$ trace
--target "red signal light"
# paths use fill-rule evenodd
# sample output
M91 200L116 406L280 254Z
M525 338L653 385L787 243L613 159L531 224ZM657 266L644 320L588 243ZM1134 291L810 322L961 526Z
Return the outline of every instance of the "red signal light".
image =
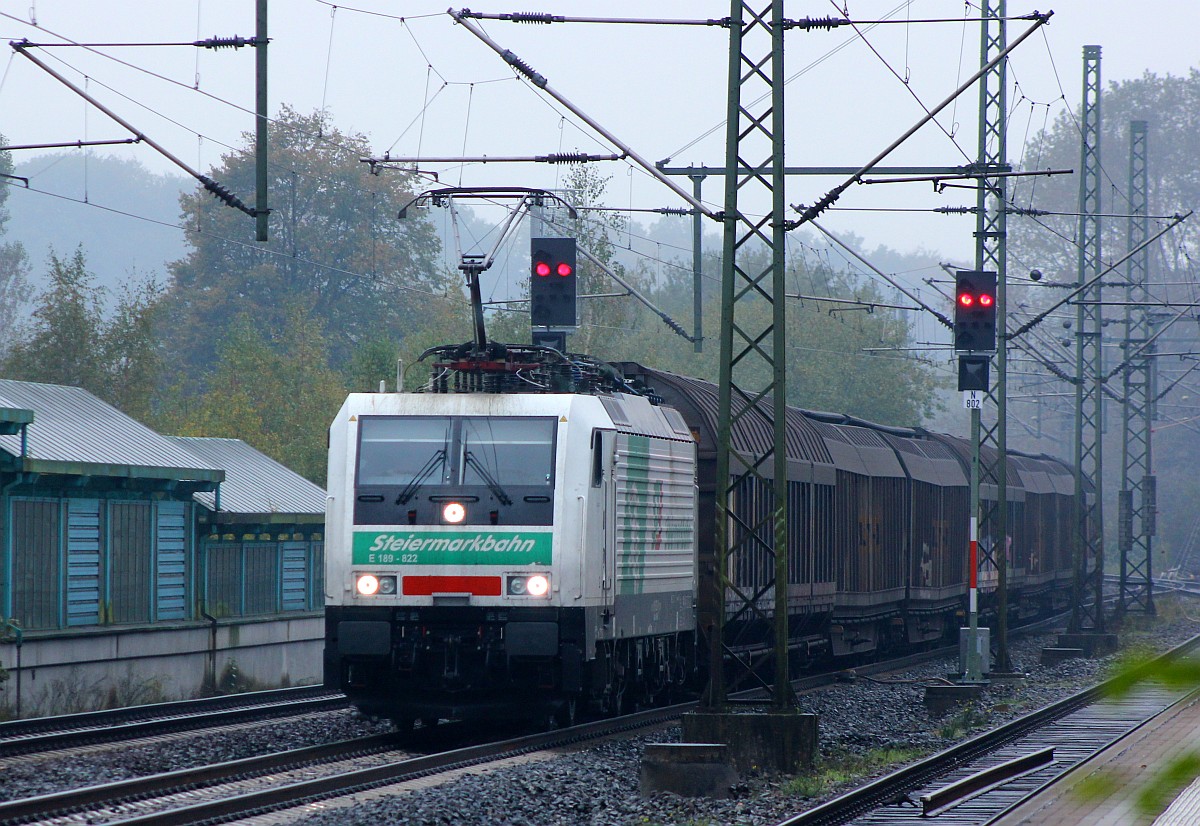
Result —
M557 273L559 276L566 277L572 275L573 269L571 265L565 262L560 262L557 266Z
M542 261L538 261L535 265L535 273L539 276L548 276L551 272L551 268L548 262Z
M992 351L996 349L997 311L997 274L989 271L955 271L954 347L956 351L972 353Z

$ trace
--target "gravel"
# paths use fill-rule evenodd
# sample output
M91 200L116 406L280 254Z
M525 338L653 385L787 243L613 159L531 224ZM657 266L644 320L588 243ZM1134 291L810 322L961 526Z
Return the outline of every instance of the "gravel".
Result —
M73 750L65 757L19 756L0 760L0 800L11 800L87 786L110 783L142 776L228 761L264 754L366 736L390 730L390 724L367 721L350 709L312 715L285 722L232 726L219 736L183 733L150 743L127 745L120 749L103 746Z
M957 660L936 661L877 679L861 677L800 696L801 710L819 714L820 768L847 767L852 778L822 784L779 775L757 774L741 778L730 799L683 798L666 792L643 798L638 790L641 758L645 743L678 741L679 727L669 727L628 739L609 741L583 751L497 769L470 772L440 785L372 800L293 821L298 826L352 826L365 824L560 826L622 826L664 824L771 826L833 795L899 767L866 760L886 749L905 750L890 757L913 760L1090 686L1132 649L1170 647L1200 631L1200 624L1168 606L1162 613L1173 615L1152 625L1137 615L1122 632L1122 654L1096 659L1074 659L1052 666L1040 665L1040 648L1056 644L1053 634L1012 641L1009 648L1015 669L1029 675L1023 682L989 684L981 701L937 717L924 708L924 684L945 677ZM299 721L237 728L219 737L180 736L168 742L42 759L24 757L0 761L0 799L11 799L376 733L383 728L346 710Z

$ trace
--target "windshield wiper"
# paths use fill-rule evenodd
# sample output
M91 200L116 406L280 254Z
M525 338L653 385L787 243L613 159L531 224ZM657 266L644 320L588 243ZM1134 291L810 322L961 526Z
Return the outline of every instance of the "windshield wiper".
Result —
M446 450L443 448L436 451L414 477L412 481L403 489L396 500L396 504L406 504L438 466L445 461Z
M466 464L473 468L484 481L490 492L504 505L512 505L512 500L504 490L479 461L474 457L473 453L469 451L465 451L464 456Z

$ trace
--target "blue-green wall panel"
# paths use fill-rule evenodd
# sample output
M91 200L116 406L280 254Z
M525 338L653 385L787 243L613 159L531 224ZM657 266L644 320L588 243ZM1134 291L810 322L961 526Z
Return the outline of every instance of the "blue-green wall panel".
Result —
M185 619L187 607L187 567L186 553L187 543L186 504L177 502L161 502L157 504L155 550L155 602L157 619Z
M99 624L99 611L101 583L101 501L94 499L69 499L67 505L67 575L66 586L67 594L66 619L69 626Z
M297 610L306 610L307 604L309 543L302 541L281 542L282 586L282 607L284 611Z

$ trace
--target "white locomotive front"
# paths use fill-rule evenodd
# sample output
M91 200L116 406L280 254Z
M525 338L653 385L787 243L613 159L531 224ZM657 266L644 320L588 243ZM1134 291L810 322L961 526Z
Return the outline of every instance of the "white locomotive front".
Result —
M342 690L364 711L409 725L414 720L461 719L491 715L538 717L557 712L569 720L579 705L603 712L658 699L690 677L695 661L696 444L678 412L632 394L380 393L350 395L330 428L326 554L326 684Z

